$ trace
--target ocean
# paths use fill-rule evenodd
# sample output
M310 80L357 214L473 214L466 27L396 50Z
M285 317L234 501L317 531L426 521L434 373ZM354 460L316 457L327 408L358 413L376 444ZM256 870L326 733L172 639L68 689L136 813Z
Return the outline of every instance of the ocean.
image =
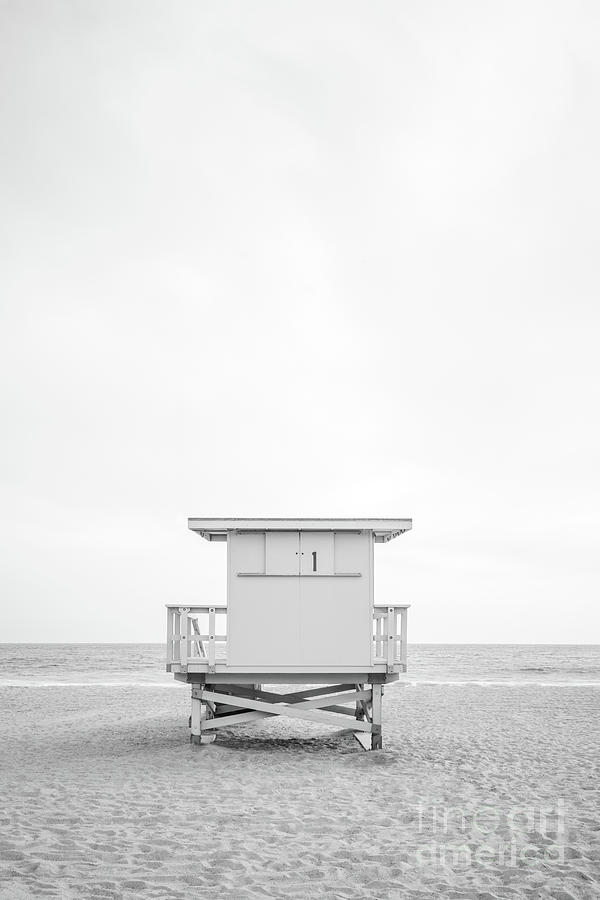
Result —
M400 678L410 684L483 684L569 686L600 686L600 645L420 644L408 644L408 673ZM125 685L179 687L170 674L165 672L165 645L161 643L139 644L0 644L0 686L48 686L93 684L111 686Z

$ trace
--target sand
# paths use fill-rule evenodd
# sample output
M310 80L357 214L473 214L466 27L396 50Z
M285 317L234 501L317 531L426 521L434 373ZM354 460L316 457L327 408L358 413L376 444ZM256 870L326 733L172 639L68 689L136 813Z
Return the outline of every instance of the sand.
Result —
M2 687L1 692L0 898L286 898L539 898L596 898L600 896L600 745L598 729L600 690L592 687L397 685L386 688L383 752L364 753L351 735L282 718L222 732L214 745L193 748L187 740L188 688L179 685L167 688L101 687Z

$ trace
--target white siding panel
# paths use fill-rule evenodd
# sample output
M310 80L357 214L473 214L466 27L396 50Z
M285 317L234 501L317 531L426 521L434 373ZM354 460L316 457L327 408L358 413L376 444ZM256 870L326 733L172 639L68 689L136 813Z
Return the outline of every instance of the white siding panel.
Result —
M335 532L334 544L335 573L354 573L359 572L367 579L370 568L370 555L372 551L372 537L370 533L357 533Z
M233 576L229 605L229 616L228 664L234 666L271 666L296 664L300 656L299 595L299 577L288 577L246 578Z
M273 532L266 535L266 575L299 575L299 532Z
M261 574L265 572L265 533L231 533L229 539L229 571L234 578L239 572Z
M331 666L369 666L371 661L371 611L367 577L356 578L330 577L300 578L300 652L299 665Z

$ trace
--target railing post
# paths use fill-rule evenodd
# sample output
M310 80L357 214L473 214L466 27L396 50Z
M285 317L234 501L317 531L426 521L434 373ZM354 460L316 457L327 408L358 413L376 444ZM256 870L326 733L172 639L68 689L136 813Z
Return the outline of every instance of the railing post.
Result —
M395 659L395 649L396 641L395 626L394 607L388 607L387 612L387 651L386 656L388 668L391 672L391 667L393 667Z
M174 660L173 647L173 619L174 613L171 608L167 608L167 664L171 664Z
M190 623L188 615L190 610L189 607L180 607L179 612L180 616L179 625L180 665L183 667L187 667L188 655L188 642Z
M408 610L404 608L400 610L401 620L401 653L400 651L401 662L406 672L407 664L407 616Z
M384 648L383 633L383 615L379 615L376 620L376 630L377 640L375 641L376 651L376 657L381 659L381 657L385 658Z
M216 616L214 607L209 607L209 631L208 654L208 660L209 670L214 671L215 661L215 626Z

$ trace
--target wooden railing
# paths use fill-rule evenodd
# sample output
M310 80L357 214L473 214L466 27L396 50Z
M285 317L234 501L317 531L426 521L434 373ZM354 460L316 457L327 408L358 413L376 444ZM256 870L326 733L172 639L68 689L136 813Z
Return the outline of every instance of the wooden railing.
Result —
M224 654L217 652L217 644L227 642L227 608L223 606L192 606L188 607L167 605L167 663L178 663L185 666L192 662L203 662L213 667L217 661L226 662Z
M386 606L375 606L373 610L373 639L374 643L373 664L385 664L389 667L396 665L402 665L405 672L407 663L407 616L409 605L403 604L390 604Z
M227 621L227 606L189 606L167 605L167 664L175 663L185 666L191 663L203 663L212 668L217 663L226 663ZM395 666L402 666L406 672L407 656L407 613L409 606L404 604L391 604L386 606L375 606L373 610L373 665L385 664L390 669Z

